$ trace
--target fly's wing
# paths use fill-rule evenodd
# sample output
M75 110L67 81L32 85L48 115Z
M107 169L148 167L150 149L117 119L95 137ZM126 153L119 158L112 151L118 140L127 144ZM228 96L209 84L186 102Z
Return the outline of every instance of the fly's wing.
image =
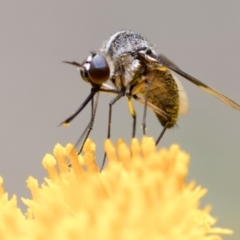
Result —
M229 98L222 94L216 90L208 86L195 78L184 72L180 69L170 60L166 57L164 55L160 54L158 57L158 62L162 65L170 69L181 76L185 78L202 89L203 90L210 94L211 94L216 97L222 101L226 104L234 108L235 109L240 111L240 105L235 102Z
M177 84L179 93L179 114L184 115L188 113L188 108L189 108L187 96L186 92L182 84L175 74L174 75L172 71L171 72L171 73L174 79Z

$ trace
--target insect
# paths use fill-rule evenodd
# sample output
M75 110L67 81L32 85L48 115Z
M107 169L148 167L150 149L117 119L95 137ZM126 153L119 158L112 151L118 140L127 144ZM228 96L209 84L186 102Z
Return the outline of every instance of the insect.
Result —
M118 31L103 43L102 47L98 53L93 52L84 60L82 64L75 62L64 62L78 67L83 80L92 86L90 93L77 111L61 123L64 125L70 123L83 109L91 100L92 104L92 113L90 121L81 138L86 135L84 142L87 138L92 128L97 106L97 100L94 99L95 94L98 98L99 92L104 92L117 94L109 104L109 113L107 138L110 138L111 132L111 127L112 107L118 100L125 96L127 97L129 109L133 119L133 126L132 137L135 137L136 127L136 114L133 106L132 99L136 100L144 105L143 126L143 132L145 135L146 127L146 113L147 107L154 111L159 121L163 127L156 141L157 145L167 129L172 128L176 123L178 118L181 98L179 88L173 75L172 71L183 77L207 92L213 95L236 110L240 110L240 105L236 103L216 90L212 88L181 70L173 62L163 55L157 53L153 45L149 43L147 39L140 34L130 31ZM111 85L107 84L106 81L110 81Z

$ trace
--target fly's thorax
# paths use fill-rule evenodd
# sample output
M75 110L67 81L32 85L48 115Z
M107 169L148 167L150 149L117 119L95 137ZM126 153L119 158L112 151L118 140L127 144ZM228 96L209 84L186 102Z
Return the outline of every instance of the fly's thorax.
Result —
M140 81L138 80L142 78L142 73L144 72L145 68L145 66L141 64L141 63L138 59L134 59L131 55L126 55L121 58L120 69L121 75L120 73L119 77L121 80L122 85L126 88L127 88L131 85L135 84L135 82Z
M158 69L152 69L146 72L146 79L148 79L150 83L150 85L148 97L148 101L150 102L166 113L170 118L170 122L168 126L168 128L170 128L174 126L176 122L178 117L179 107L179 94L178 87L173 77L170 72L171 71L165 70L167 71L161 71ZM162 116L158 114L156 114L159 120L163 126L165 126L168 120L165 116ZM145 87L144 86L140 92L142 96L146 97Z
M123 88L128 88L137 78L141 77L141 74L144 70L145 66L140 61L140 60L135 57L133 53L137 52L140 49L145 48L150 50L155 53L153 47L142 35L135 33L131 31L121 31L112 35L108 40L104 42L100 52L106 59L109 65L110 69L110 79L119 91Z
M154 52L153 45L149 43L147 39L145 38L140 34L130 31L119 31L114 34L107 39L103 44L101 50L101 52L105 53L105 54L110 56L113 59L118 58L125 53L138 51L138 50L143 48L150 49Z

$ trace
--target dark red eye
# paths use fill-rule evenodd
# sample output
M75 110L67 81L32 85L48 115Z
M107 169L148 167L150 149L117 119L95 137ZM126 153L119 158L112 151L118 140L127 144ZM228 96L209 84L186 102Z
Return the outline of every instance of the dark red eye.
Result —
M93 83L100 84L101 84L108 80L110 75L110 69L107 62L106 62L105 58L99 55L94 55L96 56L93 56L92 60L90 63L90 67L88 71L89 78L91 79Z

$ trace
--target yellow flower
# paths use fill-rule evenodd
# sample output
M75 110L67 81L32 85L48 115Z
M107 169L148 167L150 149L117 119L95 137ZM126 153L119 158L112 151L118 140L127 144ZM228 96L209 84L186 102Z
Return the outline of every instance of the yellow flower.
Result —
M209 205L203 209L199 208L200 200L206 193L206 189L196 186L194 182L185 183L188 170L189 156L176 145L172 145L169 149L156 150L153 138L143 137L141 144L137 139L133 139L129 148L122 140L118 141L116 149L108 139L105 143L105 150L107 154L108 163L104 170L100 173L95 160L95 145L89 140L85 143L83 156L78 156L73 146L69 144L66 148L56 145L54 152L54 156L47 154L43 160L43 165L48 173L45 183L39 186L37 180L30 176L26 183L31 192L33 199L21 199L28 207L25 217L16 206L16 198L7 201L7 196L2 187L0 187L0 239L22 239L27 240L66 239L77 240L81 239L88 240L168 240L172 239L191 240L210 240L221 239L218 234L230 234L231 230L211 227L217 222L209 213L210 209ZM71 168L68 167L68 159L71 164Z

